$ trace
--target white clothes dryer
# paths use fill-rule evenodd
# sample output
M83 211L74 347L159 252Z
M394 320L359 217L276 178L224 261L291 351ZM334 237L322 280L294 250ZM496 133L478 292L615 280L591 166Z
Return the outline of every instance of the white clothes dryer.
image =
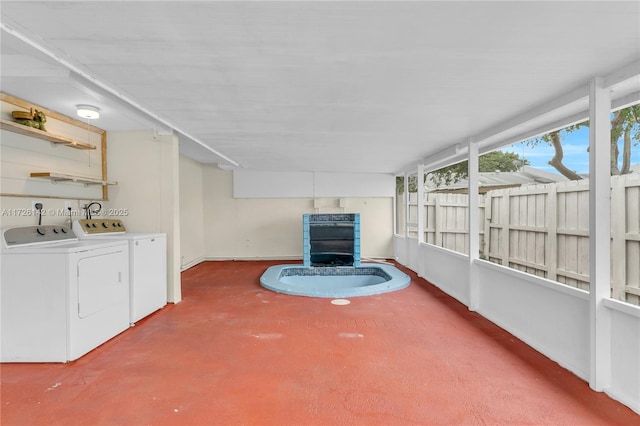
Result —
M73 230L78 237L83 240L115 240L126 241L129 245L130 289L130 323L132 324L167 305L167 244L166 233L138 233L128 232L120 219L81 219L73 222Z
M75 360L125 330L129 327L129 288L128 245L122 241L97 240L93 241L79 240L69 227L47 225L10 228L2 230L2 245L0 253L1 271L1 362L65 362Z

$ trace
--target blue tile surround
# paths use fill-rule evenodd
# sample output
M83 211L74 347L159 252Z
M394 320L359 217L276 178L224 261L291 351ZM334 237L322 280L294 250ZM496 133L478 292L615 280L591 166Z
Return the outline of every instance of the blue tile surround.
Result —
M313 250L314 241L311 236L311 226L315 225L326 226L352 225L353 229L353 234L352 238L353 246L353 252L348 254L352 258L352 262L349 266L360 267L361 260L360 237L360 213L351 213L349 214L303 214L303 264L308 267L312 267L312 251L317 257L318 253ZM329 252L328 256L332 256Z

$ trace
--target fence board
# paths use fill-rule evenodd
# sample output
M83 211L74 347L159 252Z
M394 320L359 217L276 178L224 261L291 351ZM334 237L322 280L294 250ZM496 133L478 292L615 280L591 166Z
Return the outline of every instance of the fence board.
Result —
M588 180L583 180L489 191L480 198L480 256L484 259L576 287L589 290L589 201ZM616 298L640 305L640 176L634 175L612 177L612 295ZM426 193L425 198L425 242L437 245L468 254L468 197L464 194Z
M621 185L619 176L612 177L611 202L611 231L612 235L611 248L611 275L612 297L619 300L625 300L626 275L625 258L625 238L626 218L625 209L616 208L624 203L625 191L624 185Z
M497 252L500 253L503 265L508 266L508 258L510 251L510 234L508 229L510 214L510 203L509 190L504 190L500 203L501 203L500 216L500 223L502 226L500 230L500 244Z
M557 185L547 185L546 211L545 224L548 231L545 240L545 264L548 268L547 273L547 278L553 280L557 280L557 258L558 254L557 231L558 202L557 201Z
M636 175L625 175L625 202L626 206L625 213L626 218L625 223L625 280L626 301L640 306L640 176Z

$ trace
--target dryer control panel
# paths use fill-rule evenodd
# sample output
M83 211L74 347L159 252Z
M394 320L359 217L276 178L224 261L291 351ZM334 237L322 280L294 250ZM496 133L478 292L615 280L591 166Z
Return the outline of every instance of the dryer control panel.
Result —
M73 230L80 236L103 234L112 234L125 233L126 229L123 223L118 219L81 219L73 222Z

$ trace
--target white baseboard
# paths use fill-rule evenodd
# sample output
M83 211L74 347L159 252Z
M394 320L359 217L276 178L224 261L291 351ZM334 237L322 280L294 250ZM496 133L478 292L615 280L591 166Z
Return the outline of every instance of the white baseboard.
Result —
M302 257L298 255L294 255L290 256L277 256L273 257L269 256L258 256L252 257L246 256L234 257L210 256L204 257L204 260L209 261L260 261L264 260L271 261L275 260L282 261L301 261Z
M181 266L181 272L185 272L184 271L193 267L207 260L203 257L199 257L195 259L182 265Z
M295 256L286 256L268 257L270 256L262 257L234 257L212 256L207 256L199 257L182 265L181 266L181 273L203 262L208 261L259 261L264 260L271 261L275 260L280 261L301 261L303 257L294 255Z
M256 256L252 257L246 256L235 257L217 256L205 256L197 258L181 266L181 272L191 268L205 261L284 261L282 262L291 261L299 262L303 260L301 256L297 255L292 255L290 256ZM378 262L383 263L387 263L389 259L382 257L368 257L366 258L362 258L362 263L373 263Z

